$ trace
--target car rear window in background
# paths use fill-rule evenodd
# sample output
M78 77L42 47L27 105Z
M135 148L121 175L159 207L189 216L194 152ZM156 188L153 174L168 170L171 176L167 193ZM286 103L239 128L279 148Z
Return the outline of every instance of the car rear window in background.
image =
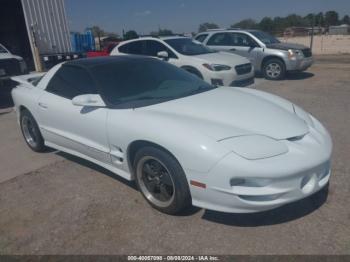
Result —
M198 36L194 39L200 42L203 42L208 35L209 34L203 34Z
M142 41L133 41L135 42L128 43L123 45L118 48L119 52L128 54L132 54L141 55L142 53L142 45L143 45Z
M68 99L72 99L76 96L86 94L97 94L97 92L92 79L86 70L78 67L68 66L62 66L51 79L46 89L46 91Z

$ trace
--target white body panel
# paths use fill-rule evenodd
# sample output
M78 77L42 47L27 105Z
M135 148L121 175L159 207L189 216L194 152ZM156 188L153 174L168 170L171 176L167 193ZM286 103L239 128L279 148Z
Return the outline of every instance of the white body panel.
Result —
M136 141L147 141L165 148L177 159L184 170L188 181L195 180L206 184L206 189L190 186L193 204L200 207L227 212L255 212L270 209L305 197L316 192L326 185L330 176L330 160L332 149L332 143L329 134L319 121L288 101L267 93L251 89L239 89L223 87L195 95L145 107L133 109L89 108L73 105L72 101L49 93L45 89L48 82L60 66L60 64L46 74L37 87L27 84L21 84L11 92L18 114L23 106L32 113L38 123L47 145L94 162L129 180L133 180L133 173L128 162L129 146Z

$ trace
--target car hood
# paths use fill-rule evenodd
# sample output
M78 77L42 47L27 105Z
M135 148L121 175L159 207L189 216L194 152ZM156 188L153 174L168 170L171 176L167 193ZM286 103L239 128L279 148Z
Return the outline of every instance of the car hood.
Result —
M254 94L253 89L248 92L240 91L240 89L227 87L221 87L210 91L187 97L138 109L153 115L157 121L161 121L157 116L161 115L162 119L166 118L167 120L192 130L195 130L218 141L226 138L245 135L256 134L267 136L276 139L285 139L305 135L309 130L306 122L297 116L294 112L292 102L283 107L259 96Z
M308 48L308 47L305 46L300 44L288 43L277 43L273 44L270 44L266 45L268 48L273 49L282 50L286 50L293 49L300 50Z
M194 57L204 60L208 63L213 64L223 64L228 65L233 67L237 65L242 64L251 63L248 59L241 56L226 52L214 52L216 53L211 53L199 55L197 55Z

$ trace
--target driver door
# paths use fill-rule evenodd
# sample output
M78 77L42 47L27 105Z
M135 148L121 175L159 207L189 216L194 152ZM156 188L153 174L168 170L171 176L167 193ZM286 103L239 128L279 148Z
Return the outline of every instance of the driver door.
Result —
M242 33L231 33L232 44L232 48L230 50L231 52L244 57L248 58L254 66L257 59L260 47L259 46L249 35Z
M72 105L72 99L76 96L84 94L96 94L97 92L94 83L89 74L85 69L79 67L67 65L63 65L51 79L39 100L38 107L38 113L40 116L40 127L43 135L46 142L52 143L54 147L62 148L62 150L71 153L77 153L105 163L110 163L109 146L106 134L106 130L107 108L87 107Z

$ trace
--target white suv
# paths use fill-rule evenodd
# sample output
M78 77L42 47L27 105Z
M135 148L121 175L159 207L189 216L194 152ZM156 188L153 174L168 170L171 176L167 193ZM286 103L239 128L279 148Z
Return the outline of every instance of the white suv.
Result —
M184 69L193 74L201 78L210 84L222 86L247 86L254 83L254 68L248 59L237 55L228 53L215 51L208 48L198 42L186 37L173 36L171 37L156 38L152 37L144 37L123 42L114 48L110 55L119 55L128 54L149 56L163 59L174 65Z

